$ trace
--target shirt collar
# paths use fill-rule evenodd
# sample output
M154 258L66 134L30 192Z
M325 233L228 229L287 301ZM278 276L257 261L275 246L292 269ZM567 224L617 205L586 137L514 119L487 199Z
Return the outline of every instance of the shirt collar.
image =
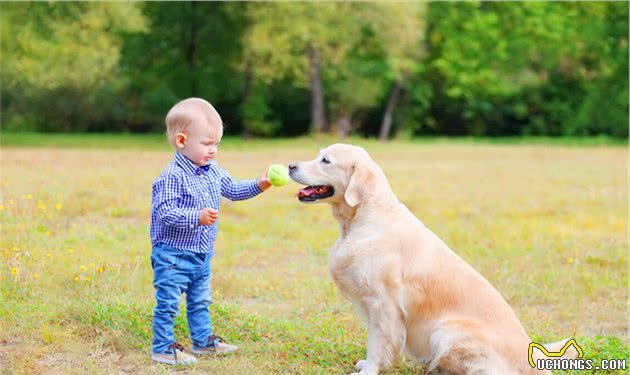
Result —
M191 174L199 175L200 174L204 174L209 171L210 166L215 162L212 159L209 164L205 166L199 167L194 164L186 157L178 151L176 151L175 156L175 160L176 164L180 166L185 171Z

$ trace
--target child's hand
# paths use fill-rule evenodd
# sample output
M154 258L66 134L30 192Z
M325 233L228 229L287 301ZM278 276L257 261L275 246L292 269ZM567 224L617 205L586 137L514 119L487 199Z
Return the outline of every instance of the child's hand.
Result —
M202 225L211 225L217 220L218 216L218 211L212 208L207 207L209 208L204 208L200 210L199 215L199 224Z
M263 173L257 180L257 182L258 186L261 191L264 191L268 189L272 186L269 180L268 176L268 172L269 168L267 168Z

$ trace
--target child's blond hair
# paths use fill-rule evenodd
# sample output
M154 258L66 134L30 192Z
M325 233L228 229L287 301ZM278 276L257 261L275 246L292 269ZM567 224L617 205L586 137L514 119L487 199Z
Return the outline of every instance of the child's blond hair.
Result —
M169 143L176 149L175 139L178 133L184 133L189 125L196 121L201 124L206 124L210 126L215 125L222 133L223 124L220 116L213 106L205 100L200 98L188 98L179 102L172 107L167 114L165 119L166 129L166 133Z

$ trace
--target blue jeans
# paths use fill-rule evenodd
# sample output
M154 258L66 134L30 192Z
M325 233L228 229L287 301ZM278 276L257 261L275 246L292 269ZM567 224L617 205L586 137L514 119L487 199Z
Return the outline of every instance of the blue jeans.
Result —
M154 280L153 284L156 291L156 305L153 318L153 340L152 349L153 353L160 353L165 352L168 346L176 341L173 333L174 319L179 313L179 307L182 293L186 292L187 318L192 341L195 346L204 347L212 333L212 325L209 312L209 306L212 302L211 281L210 254L197 254L192 252L176 249L163 244L158 244L152 249L151 262L154 273Z

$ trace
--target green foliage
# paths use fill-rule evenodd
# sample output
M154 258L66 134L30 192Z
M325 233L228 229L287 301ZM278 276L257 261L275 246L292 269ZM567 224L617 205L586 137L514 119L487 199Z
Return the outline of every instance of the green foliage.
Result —
M326 112L333 118L350 118L356 131L365 135L377 135L392 87L398 82L404 89L394 111L394 130L411 137L419 134L442 135L606 135L628 138L628 2L526 2L398 3L394 2L324 3L275 2L267 3L216 3L212 2L108 3L4 3L0 4L1 59L0 64L2 127L7 130L164 132L163 117L168 108L182 98L200 95L216 105L226 124L226 133L258 136L301 135L309 130L310 53L314 48L319 54Z
M249 94L244 100L242 108L242 116L246 135L263 136L270 136L274 134L280 126L279 122L270 118L271 111L267 103L269 97L266 92L267 88L263 83L257 80L252 86Z
M8 124L7 128L52 131L73 131L100 130L112 122L122 121L124 114L119 111L118 96L130 78L118 74L123 33L144 30L144 19L135 4L97 3L52 3L2 3L0 15L3 57L0 68L2 87L3 124Z
M172 2L168 3L143 3L143 13L151 27L148 32L129 34L125 40L121 69L128 76L133 77L127 89L122 92L131 115L127 125L131 131L164 131L163 117L174 103L184 98L194 96L206 98L215 105L228 125L232 125L230 119L241 118L235 105L229 105L241 99L243 77L236 63L241 57L240 40L244 22L241 8L237 4L194 2ZM226 126L226 133L233 133L233 126Z
M530 3L461 3L457 4L433 3L429 6L429 40L431 53L425 77L431 84L434 94L426 123L433 133L487 135L510 134L584 135L609 134L621 137L627 136L628 120L628 48L628 3Z

